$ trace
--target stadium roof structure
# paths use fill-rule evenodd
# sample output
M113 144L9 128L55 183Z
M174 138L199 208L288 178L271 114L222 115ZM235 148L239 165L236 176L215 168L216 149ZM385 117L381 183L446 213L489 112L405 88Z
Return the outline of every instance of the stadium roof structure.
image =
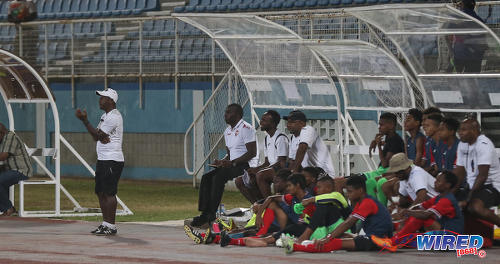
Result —
M500 39L494 32L483 23L448 4L401 4L399 5L386 5L346 9L345 12L352 15L378 29L396 45L412 70L426 98L428 103L439 107L445 111L462 112L497 112L500 105ZM422 52L421 47L433 46L437 41L439 52L430 53ZM461 70L459 66L460 60L468 64L469 69ZM473 64L479 65L475 70Z
M348 110L371 110L401 112L415 106L414 96L409 83L408 74L397 60L393 56L382 49L366 42L353 40L325 40L319 41L305 40L286 27L254 15L214 14L178 14L177 18L198 28L213 38L225 53L245 83L252 108L277 109L329 110L337 113L337 127L339 150L343 153L342 141L350 136L342 136L342 126L350 123L343 118L349 116ZM351 131L346 126L344 131ZM364 141L358 143L365 146Z
M15 131L15 120L12 107L12 104L18 103L25 104L38 104L42 103L49 104L51 109L54 123L54 139L52 148L30 148L26 146L27 152L44 172L49 176L50 180L23 181L19 183L20 187L20 192L19 215L23 217L42 217L65 216L88 216L101 214L96 212L88 212L88 208L83 208L65 188L60 182L61 148L61 143L67 146L70 151L93 173L92 169L75 150L64 138L60 133L60 124L58 110L52 92L45 81L33 67L19 57L7 51L0 49L0 94L5 104L8 118L10 131ZM48 211L24 211L24 185L29 184L55 184L55 202L54 210ZM75 206L75 210L65 211L61 210L60 201L60 196L61 190ZM54 172L48 169L40 157L52 157L54 160ZM119 214L126 215L132 213L121 200L117 199L124 210L119 210ZM10 193L10 199L14 201L14 189L12 185Z

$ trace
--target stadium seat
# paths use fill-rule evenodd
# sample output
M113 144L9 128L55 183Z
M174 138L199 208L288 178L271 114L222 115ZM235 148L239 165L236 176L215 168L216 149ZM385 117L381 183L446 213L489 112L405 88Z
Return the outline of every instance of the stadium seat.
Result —
M196 12L203 12L207 11L207 7L211 4L211 0L200 0L199 4L195 7Z
M206 8L207 12L215 12L217 10L217 6L221 4L221 0L211 0L210 5L209 4Z
M233 4L232 3L232 0L221 0L220 4L217 5L217 10L215 10L220 12L223 11L227 11L229 7L229 5Z
M113 11L116 10L117 2L117 0L109 0L106 8L104 12L103 13L104 16L111 16Z
M61 7L60 11L55 14L57 19L65 18L69 14L72 1L65 0L67 1L62 1ZM75 1L77 0L72 0Z
M337 6L341 4L341 0L330 0L329 3L329 5L333 6Z
M98 3L98 8L97 15L100 16L104 16L105 14L106 11L107 13L108 0L99 0Z
M303 8L305 5L305 1L295 1L294 6L296 8Z
M342 5L349 6L353 4L353 0L342 0L341 3ZM354 0L357 1L364 2L367 0Z
M160 56L161 42L163 41L159 40L152 40L151 43L151 45L149 53L150 54L149 57L146 58L147 61L160 61L162 60Z
M316 7L318 5L318 1L316 0L309 0L305 2L305 6L310 7Z
M232 3L228 5L227 9L232 12L238 10L239 8L239 6L242 2L242 0L234 0L231 2Z
M168 39L167 40L163 40L161 43L161 46L159 52L160 59L164 61L173 61L175 60L174 47L174 40Z
M239 10L243 10L244 11L249 9L249 6L252 2L252 0L242 0L240 4L239 3L238 8Z
M147 1L146 4L145 8L142 10L147 11L151 11L158 10L159 8L159 4L158 0L145 0Z

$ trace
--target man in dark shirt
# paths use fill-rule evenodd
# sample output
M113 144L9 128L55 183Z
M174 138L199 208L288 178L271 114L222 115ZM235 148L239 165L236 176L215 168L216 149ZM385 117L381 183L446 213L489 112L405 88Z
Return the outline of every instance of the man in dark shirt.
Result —
M367 194L377 198L382 204L387 205L387 198L382 189L382 185L389 180L382 175L386 172L389 165L389 161L394 154L405 152L405 147L404 142L400 136L396 132L397 116L391 113L385 113L380 116L379 125L379 132L375 137L375 139L371 142L369 152L371 158L371 156L373 151L378 150L380 161L379 168L374 171L364 173L367 179L366 184ZM383 139L384 135L386 139Z

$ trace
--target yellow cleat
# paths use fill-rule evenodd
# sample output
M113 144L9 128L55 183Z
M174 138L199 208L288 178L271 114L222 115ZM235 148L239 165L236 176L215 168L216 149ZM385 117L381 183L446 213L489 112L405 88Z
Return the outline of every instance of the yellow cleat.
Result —
M389 251L390 252L396 252L398 248L398 246L393 245L391 239L389 238L380 238L374 235L371 235L371 238L372 242L382 249L385 249Z

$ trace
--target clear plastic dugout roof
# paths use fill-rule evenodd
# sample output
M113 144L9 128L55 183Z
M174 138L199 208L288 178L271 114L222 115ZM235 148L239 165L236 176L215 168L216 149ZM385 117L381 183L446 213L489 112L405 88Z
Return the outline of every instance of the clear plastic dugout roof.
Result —
M184 14L178 18L199 28L204 31L216 41L226 54L243 79L248 90L254 108L283 108L292 109L296 108L326 110L338 110L338 104L337 90L328 73L320 62L316 54L309 49L307 45L301 42L301 38L291 30L267 20L253 15L225 15L213 14L209 15L197 14L184 16Z
M500 40L489 28L478 20L456 9L452 6L443 4L415 5L389 5L366 8L353 8L345 11L353 15L379 29L397 45L415 73L421 86L425 91L429 101L446 110L453 111L497 111L500 104L500 58L499 54Z

